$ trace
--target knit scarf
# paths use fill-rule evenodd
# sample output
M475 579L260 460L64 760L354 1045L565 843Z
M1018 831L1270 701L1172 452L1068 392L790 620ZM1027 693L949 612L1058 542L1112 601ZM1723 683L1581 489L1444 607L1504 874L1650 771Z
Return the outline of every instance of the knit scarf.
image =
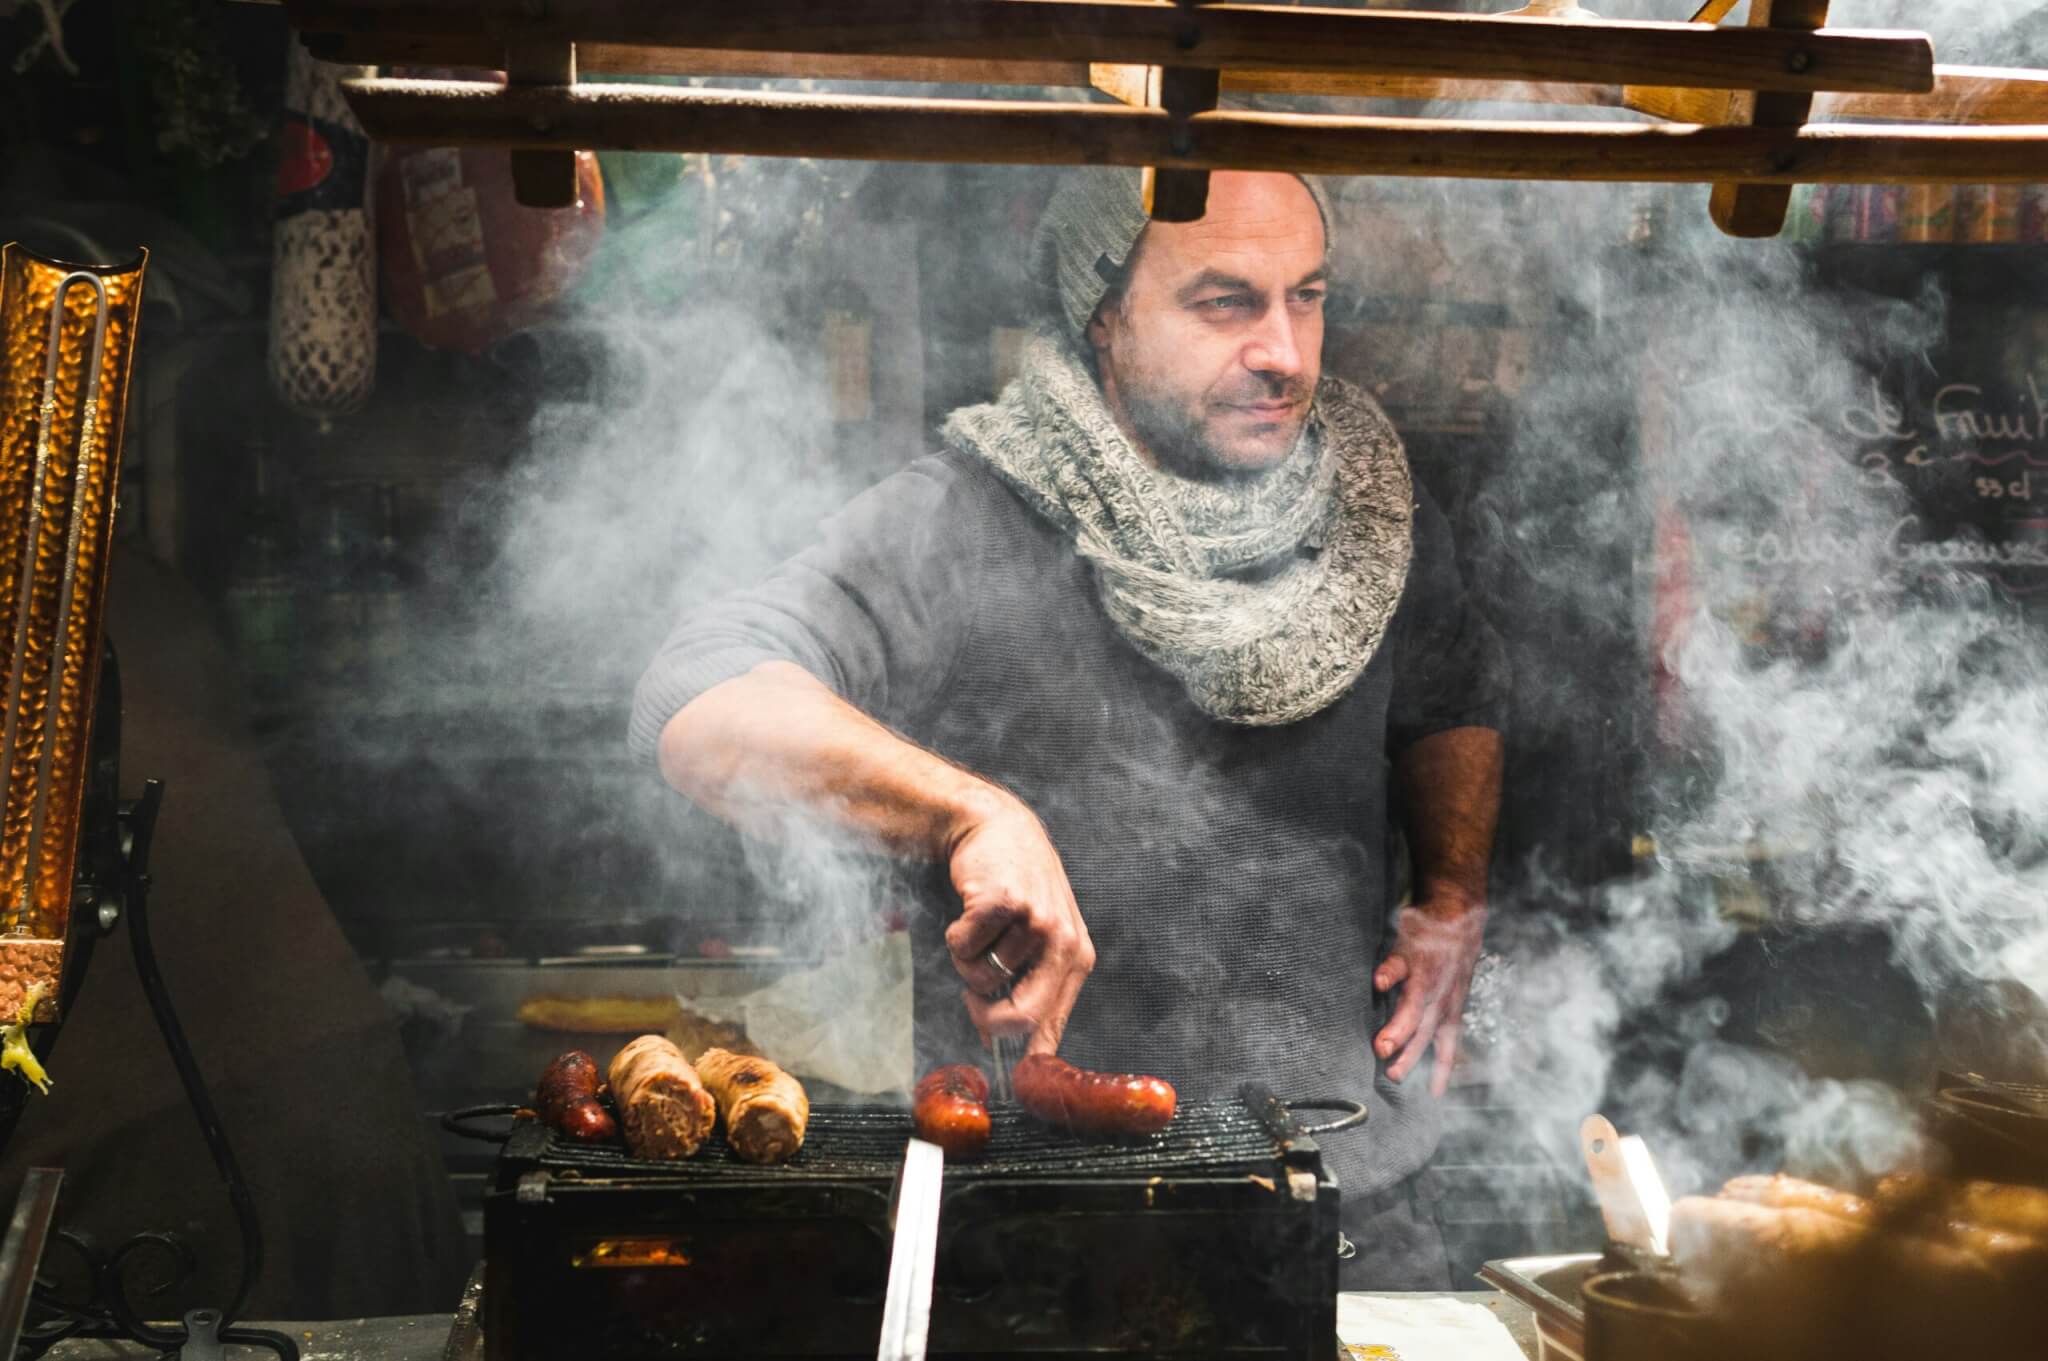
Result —
M1283 461L1258 477L1224 481L1191 480L1147 463L1117 425L1092 375L1059 340L1040 334L1027 342L1021 374L994 403L956 410L943 427L949 443L983 460L1047 520L1072 537L1079 553L1093 565L1100 597L1113 624L1141 653L1179 679L1203 712L1244 725L1279 725L1312 716L1344 694L1374 655L1402 594L1411 555L1412 496L1409 470L1397 434L1377 404L1357 387L1323 378L1299 442Z

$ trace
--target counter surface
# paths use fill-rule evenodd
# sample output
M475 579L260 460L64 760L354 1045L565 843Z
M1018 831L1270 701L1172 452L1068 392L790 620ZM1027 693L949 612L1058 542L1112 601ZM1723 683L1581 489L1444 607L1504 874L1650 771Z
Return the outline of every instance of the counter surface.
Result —
M346 1320L318 1323L265 1323L260 1326L284 1331L298 1340L304 1361L443 1361L449 1339L452 1315L432 1314L400 1317ZM1537 1356L1532 1318L1523 1306L1493 1291L1453 1292L1444 1297L1482 1304L1498 1316L1528 1358ZM156 1355L151 1350L131 1345L76 1341L62 1344L47 1354L51 1361L124 1361ZM258 1361L271 1355L259 1349L235 1347L227 1349L231 1361ZM1417 1298L1391 1295L1387 1298Z

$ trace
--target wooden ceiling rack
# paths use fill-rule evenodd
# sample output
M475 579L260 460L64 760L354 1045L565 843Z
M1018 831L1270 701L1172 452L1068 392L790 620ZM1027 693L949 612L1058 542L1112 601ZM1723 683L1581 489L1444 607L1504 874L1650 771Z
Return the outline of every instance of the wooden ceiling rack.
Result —
M2048 182L2048 72L1937 66L1926 34L1826 28L1826 0L1753 0L1749 23L1723 24L1733 0L1713 0L1686 22L1626 22L1577 17L1305 8L1170 0L752 0L740 5L583 0L283 0L314 55L357 65L478 67L508 72L507 82L375 77L344 87L370 135L393 142L506 147L520 154L522 198L558 202L570 184L566 152L609 148L897 160L1145 166L1155 216L1199 216L1209 169L1289 169L1315 173L1711 183L1714 220L1735 235L1774 235L1791 185L1803 182ZM1239 94L1591 106L1636 111L1652 121L1516 121L1255 111L1226 105ZM619 81L651 74L1099 89L1122 102L925 98L734 91Z

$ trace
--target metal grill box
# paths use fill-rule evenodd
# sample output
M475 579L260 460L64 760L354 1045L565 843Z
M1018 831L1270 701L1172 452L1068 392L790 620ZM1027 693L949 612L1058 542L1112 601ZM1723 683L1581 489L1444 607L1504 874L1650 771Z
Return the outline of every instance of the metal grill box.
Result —
M1283 1105L1250 1088L1239 1101L1186 1104L1166 1132L1129 1143L1090 1142L1040 1126L1015 1110L997 1109L986 1158L947 1165L930 1336L932 1355L959 1358L1102 1356L1263 1357L1323 1361L1334 1353L1339 1196L1312 1136ZM486 1198L485 1339L489 1361L680 1358L872 1357L879 1334L890 1247L888 1202L912 1121L900 1107L814 1107L804 1150L784 1167L742 1164L716 1135L692 1160L635 1161L622 1148L567 1144L530 1120L514 1126Z

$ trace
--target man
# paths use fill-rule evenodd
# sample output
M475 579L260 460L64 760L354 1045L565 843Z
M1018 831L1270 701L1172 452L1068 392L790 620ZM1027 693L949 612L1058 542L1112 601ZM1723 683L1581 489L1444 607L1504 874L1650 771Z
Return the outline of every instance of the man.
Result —
M1018 1034L1087 1068L1158 1073L1189 1099L1227 1094L1256 1077L1284 1096L1356 1095L1373 1108L1365 1129L1329 1140L1357 1255L1344 1273L1351 1288L1447 1287L1441 1240L1401 1184L1434 1152L1435 1103L1408 1080L1433 1046L1436 1095L1448 1076L1485 909L1486 872L1499 791L1502 666L1496 641L1464 603L1444 518L1412 482L1396 434L1368 396L1320 373L1328 221L1319 195L1295 176L1217 173L1200 223L1147 225L1136 171L1076 171L1049 204L1034 256L1057 305L999 402L954 413L943 450L871 489L825 526L822 540L764 581L686 617L638 687L632 741L680 791L748 831L788 836L814 826L945 868L954 898L912 921L919 1065L975 1056L978 1034ZM1415 897L1388 937L1387 759L1405 795Z

